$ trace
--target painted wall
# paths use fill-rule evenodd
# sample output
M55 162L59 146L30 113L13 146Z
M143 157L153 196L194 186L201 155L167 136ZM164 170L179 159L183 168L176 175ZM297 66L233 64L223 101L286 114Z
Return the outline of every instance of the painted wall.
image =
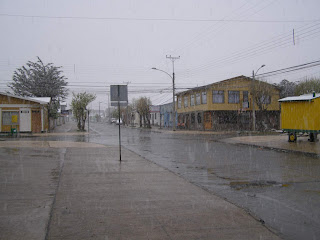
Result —
M252 97L250 93L250 89L252 82L251 80L245 77L237 77L237 78L226 80L206 86L198 88L182 93L177 96L177 112L180 113L203 111L230 110L236 111L245 110L252 110ZM273 90L271 98L271 104L269 104L267 110L276 111L280 111L279 102L278 104L280 90L272 86ZM213 103L213 90L219 91L224 90L224 103ZM239 103L228 103L228 91L239 91ZM206 92L207 104L202 104L196 105L196 93L200 93L204 91ZM243 94L244 90L248 92L249 104L249 108L245 109L243 107ZM194 95L195 105L191 107L191 95ZM184 98L188 98L188 107L184 107ZM178 107L179 98L181 98L181 108ZM255 109L258 111L257 105L255 105Z
M172 127L172 103L168 103L168 104L161 105L160 107L161 119L161 123L162 127Z

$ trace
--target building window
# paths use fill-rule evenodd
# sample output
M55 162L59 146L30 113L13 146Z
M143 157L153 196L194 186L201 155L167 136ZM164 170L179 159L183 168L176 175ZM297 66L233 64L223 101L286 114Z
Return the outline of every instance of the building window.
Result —
M2 124L5 125L19 125L19 112L17 111L2 111Z
M194 94L193 94L189 97L191 97L190 100L190 106L194 106L195 104Z
M248 102L249 100L248 95L248 91L243 91L243 102Z
M188 106L188 96L184 96L184 107L187 108Z
M249 102L248 91L243 91L243 106L242 104L243 109L245 109L249 108Z
M228 91L228 103L239 103L240 99L239 91Z
M154 118L156 121L157 117L157 113L154 113Z
M178 100L178 107L180 110L181 106L181 97L179 97Z
M201 97L200 93L196 93L196 105L200 105L201 103Z
M264 95L260 97L260 102L263 104L270 104L271 102L271 96Z
M219 91L214 90L213 93L213 103L224 103L224 92L223 90Z
M202 97L202 104L207 104L207 96L206 91L205 91L201 93Z

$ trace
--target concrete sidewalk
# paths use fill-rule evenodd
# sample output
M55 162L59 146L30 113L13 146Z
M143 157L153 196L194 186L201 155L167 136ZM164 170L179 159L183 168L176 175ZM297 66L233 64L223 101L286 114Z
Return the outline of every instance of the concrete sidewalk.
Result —
M277 134L279 135L274 135L252 136L246 136L229 138L219 140L222 142L234 144L242 144L249 145L266 148L271 149L276 149L278 150L294 152L308 154L315 156L320 157L320 141L312 142L308 141L309 136L307 135L298 136L297 142L288 142L288 134Z
M2 185L0 203L5 204L6 208L1 208L0 215L2 236L6 239L17 239L17 236L35 239L68 239L197 239L279 239L277 236L243 210L225 201L186 181L178 176L124 148L122 153L123 161L119 163L118 148L94 144L84 148L83 143L66 144L66 142L51 142L40 144L28 144L24 140L19 147L11 141L12 145L0 146L1 158L1 168L6 166L6 175L16 174L16 177ZM21 163L23 167L27 172L21 173ZM26 187L34 191L25 191L21 189ZM32 224L25 219L33 219ZM12 163L6 163L6 159ZM59 153L59 158L55 153Z
M122 155L124 160L120 163L118 159L118 147L102 147L93 149L71 148L66 154L49 230L48 239L172 239L279 239L272 233L256 220L241 209L187 182L181 178L128 150L123 149Z

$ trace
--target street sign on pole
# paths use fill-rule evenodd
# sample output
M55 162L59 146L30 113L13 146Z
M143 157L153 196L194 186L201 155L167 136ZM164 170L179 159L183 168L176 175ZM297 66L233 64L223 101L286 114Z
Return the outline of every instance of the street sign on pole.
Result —
M128 98L127 85L110 85L110 90L111 106L118 106L118 111L119 117L118 121L119 125L119 151L120 163L121 161L121 126L121 122L122 122L120 118L120 106L126 106L128 102Z
M119 102L117 101L124 102L128 102L128 98L127 85L110 85L110 89L111 101L114 101Z
M110 85L110 92L111 102L111 106L119 106L117 105L123 106L127 106L128 102L128 96L127 89L127 85Z
M124 106L124 107L128 105L128 103L126 102L116 101L112 101L111 104L111 106L116 106L121 105L119 106Z

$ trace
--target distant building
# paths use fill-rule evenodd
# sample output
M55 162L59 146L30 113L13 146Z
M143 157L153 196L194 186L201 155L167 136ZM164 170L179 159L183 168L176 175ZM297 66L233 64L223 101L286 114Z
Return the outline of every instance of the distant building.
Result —
M161 124L161 127L172 127L172 103L168 103L166 104L160 105Z
M150 121L152 126L159 126L160 124L160 107L159 105L155 106L157 105L154 105L150 106Z
M194 88L177 94L177 100L176 107L178 115L178 121L177 125L186 129L205 130L251 130L253 125L252 104L252 96L251 89L253 83L251 78L243 76L236 77L204 86ZM265 87L270 89L271 94L267 96L261 96L262 101L262 105L267 107L264 111L260 111L255 103L257 129L261 130L271 128L279 128L280 118L280 109L278 101L280 92L279 88L267 83L255 80L255 84L259 83Z
M19 132L29 132L36 133L49 131L49 125L48 106L51 101L49 97L41 97L34 98L17 96L5 93L0 93L0 120L1 132L9 132L13 129Z

